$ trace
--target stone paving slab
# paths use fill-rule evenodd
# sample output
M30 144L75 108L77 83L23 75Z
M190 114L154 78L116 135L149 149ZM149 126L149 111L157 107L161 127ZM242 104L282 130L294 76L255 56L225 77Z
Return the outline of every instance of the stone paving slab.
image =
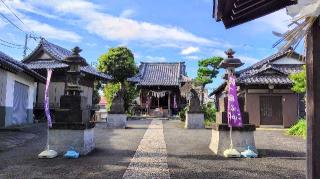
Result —
M169 170L167 163L167 157L166 144L164 140L163 127L162 121L158 120L152 120L152 121L139 145L137 150L126 171L123 176L124 179L129 179L134 178L138 179L145 178L170 178Z

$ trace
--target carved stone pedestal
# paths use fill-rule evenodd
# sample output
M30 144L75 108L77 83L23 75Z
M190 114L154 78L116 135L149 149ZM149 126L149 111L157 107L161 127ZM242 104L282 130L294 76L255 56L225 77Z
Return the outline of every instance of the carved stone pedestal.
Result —
M246 124L241 128L233 128L232 135L233 144L233 148L234 148L240 152L242 152L248 148L248 146L251 146L250 150L251 148L256 153L257 153L257 149L256 151L254 136L255 126L250 124ZM212 134L211 141L209 147L215 154L223 156L223 153L225 150L230 148L230 130L227 124L213 124Z
M201 129L205 128L204 121L204 114L202 113L186 113L186 115L185 128L192 129Z
M95 148L94 129L95 128L91 128L91 129L78 130L66 129L52 129L48 132L50 132L49 138L50 148L56 151L60 154L64 154L65 152L71 148L72 148L79 152L81 156L82 155L85 155L89 153Z
M126 128L127 124L127 115L125 114L108 114L107 117L107 126L110 128L124 128L122 129Z

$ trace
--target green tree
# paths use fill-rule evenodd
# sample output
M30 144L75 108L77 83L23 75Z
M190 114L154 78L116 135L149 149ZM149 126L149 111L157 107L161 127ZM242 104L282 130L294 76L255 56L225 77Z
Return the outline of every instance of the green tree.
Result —
M204 97L203 92L206 85L212 83L213 81L212 79L216 77L216 76L219 72L219 65L223 59L223 58L218 56L214 56L214 57L204 59L199 61L198 64L199 67L197 72L197 76L195 79L195 83L197 86L201 86L201 103L203 104Z
M127 79L128 78L134 76L137 72L137 68L134 61L134 56L132 52L126 47L117 47L115 48L110 48L108 52L107 53L100 56L98 60L98 70L102 72L104 72L112 76L113 78L113 82L120 82L122 85Z
M108 52L100 56L98 60L98 70L112 76L112 82L104 86L104 95L106 98L108 104L106 109L109 109L113 98L115 94L121 89L125 103L125 108L127 111L131 102L137 95L137 91L133 85L127 82L127 78L134 76L137 72L137 68L134 61L134 56L132 52L128 48L124 47L117 47L115 48L110 48Z
M290 80L294 83L293 84L292 90L297 93L305 93L306 91L306 67L304 64L303 68L304 69L300 72L289 75Z

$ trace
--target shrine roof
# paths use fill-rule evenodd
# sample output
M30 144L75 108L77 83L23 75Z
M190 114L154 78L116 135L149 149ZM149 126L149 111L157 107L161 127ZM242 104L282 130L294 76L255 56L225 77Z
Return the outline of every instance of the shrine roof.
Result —
M166 62L153 63L141 62L141 64L139 68L139 73L135 76L127 80L131 82L137 83L138 86L180 86L181 83L191 81L192 79L187 76L186 73L186 67L184 62L180 62L164 63Z
M23 59L23 63L24 63L30 68L36 70L47 69L52 68L50 69L55 69L68 68L69 66L65 63L63 61L65 58L72 55L72 52L62 47L52 43L43 38L40 41L40 42L36 48L26 57ZM81 67L81 71L90 75L92 75L103 80L108 80L112 79L112 77L106 74L99 72L93 67L89 65ZM50 59L37 59L35 56L43 51L50 56Z
M292 82L289 78L289 74L297 73L301 71L304 64L302 56L295 52L290 49L284 52L279 52L264 59L254 64L249 67L242 70L236 72L237 80L237 85L243 86L264 85L274 85L291 86ZM281 63L277 63L276 61L287 57L291 58L296 60L296 63L290 63L285 61ZM222 91L225 87L227 83L222 83L217 89L213 91L210 95L216 94Z
M16 60L11 57L0 51L0 68L2 68L9 71L13 73L23 72L27 74L36 79L36 81L43 82L45 81L45 78L38 73L31 69L26 66L28 65L23 64L23 63Z

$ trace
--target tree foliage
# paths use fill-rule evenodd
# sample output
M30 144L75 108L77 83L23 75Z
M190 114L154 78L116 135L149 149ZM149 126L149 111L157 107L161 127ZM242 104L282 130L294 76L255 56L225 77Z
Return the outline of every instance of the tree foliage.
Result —
M137 72L137 68L134 61L134 56L132 52L128 48L124 47L117 47L115 48L110 48L108 52L100 56L98 60L98 70L102 72L104 72L112 76L114 82L118 82L122 83L126 81L127 79L128 78L134 76Z
M215 56L210 58L204 59L198 62L198 66L199 66L197 73L197 76L195 80L196 84L202 85L204 87L208 84L212 83L213 82L212 79L216 77L216 76L219 72L218 69L219 69L218 67L220 63L223 59L222 57Z
M127 82L124 82L124 89L126 90L124 94L123 93L123 97L125 104L124 106L126 111L128 111L129 107L133 100L137 97L138 93L138 90L132 85ZM106 105L107 111L110 109L112 102L112 101L115 95L120 89L121 86L119 82L117 83L108 83L105 87L103 92L107 102L107 107Z
M303 70L300 72L289 75L290 80L294 83L293 84L292 90L297 93L305 93L306 91L306 66L303 66Z
M138 93L134 86L134 85L128 83L127 78L134 76L137 72L137 68L134 61L134 56L132 52L128 48L124 47L117 47L115 48L110 48L108 52L100 56L98 60L98 70L107 74L113 77L112 82L104 86L103 92L107 102L107 110L109 110L113 99L116 93L122 88L123 92L123 97L125 102L125 106L126 112L133 99L135 99Z

